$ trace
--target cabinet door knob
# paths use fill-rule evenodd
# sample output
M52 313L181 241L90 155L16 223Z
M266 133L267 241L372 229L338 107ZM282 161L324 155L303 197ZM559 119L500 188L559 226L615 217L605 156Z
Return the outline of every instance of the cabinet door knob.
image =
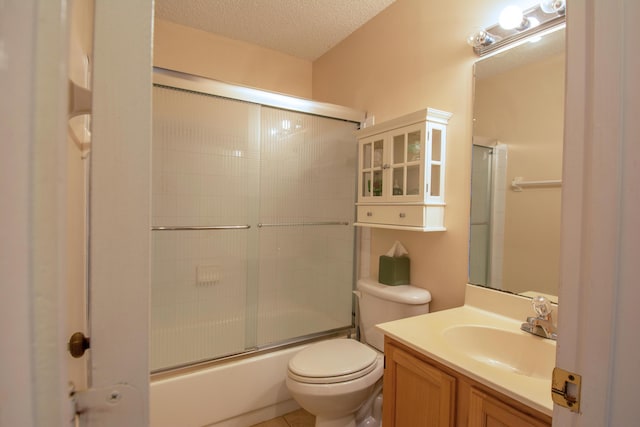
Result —
M388 164L383 164L382 167L382 169L389 169L390 167L390 165Z
M368 218L369 217L373 216L373 213L370 211L369 210L366 214Z
M404 218L406 217L406 213L402 212L400 214L399 212L399 216L400 218Z

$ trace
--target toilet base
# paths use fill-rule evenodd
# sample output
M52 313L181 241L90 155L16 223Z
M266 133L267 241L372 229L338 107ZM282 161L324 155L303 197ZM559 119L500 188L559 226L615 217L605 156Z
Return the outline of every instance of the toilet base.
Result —
M316 416L316 420L315 427L381 427L382 411L382 399L381 386L379 386L370 401L366 402L364 406L357 413L337 418L325 418ZM363 415L363 409L365 413Z
M381 392L381 388L378 388L372 402L367 402L364 407L360 410L356 416L356 427L381 427L382 413L382 405L383 397ZM362 414L363 409L365 413Z
M316 418L315 427L356 427L355 417L354 413L349 415L337 418L324 418L317 415Z

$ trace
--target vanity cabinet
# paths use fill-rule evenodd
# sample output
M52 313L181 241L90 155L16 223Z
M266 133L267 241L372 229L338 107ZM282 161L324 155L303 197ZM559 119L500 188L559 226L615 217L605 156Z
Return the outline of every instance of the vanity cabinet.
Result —
M387 122L362 129L357 133L359 150L358 161L358 176L357 225L363 226L424 231L444 231L444 201L446 154L446 129L451 113L428 108Z
M456 371L437 362L389 337L385 337L385 366L383 390L383 426L388 427L488 427L551 427L551 417L530 408Z
M425 362L412 352L402 348L385 338L385 368L383 382L383 423L384 427L454 426L455 411L456 381L455 377Z
M488 394L483 392L473 386L470 391L469 408L469 416L468 427L506 426L523 427L541 427L550 426L551 422L545 422L538 419L521 411Z

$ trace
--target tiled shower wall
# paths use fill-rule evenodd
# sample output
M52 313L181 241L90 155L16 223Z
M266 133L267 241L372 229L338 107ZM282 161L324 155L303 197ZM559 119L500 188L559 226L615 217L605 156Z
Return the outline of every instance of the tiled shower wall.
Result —
M255 347L349 325L351 321L351 294L353 278L355 163L355 124L238 101L160 87L154 89L153 178L153 226L174 226L249 225L248 229L204 231L153 231L152 294L152 369L156 370L241 352ZM303 225L344 220L350 225Z

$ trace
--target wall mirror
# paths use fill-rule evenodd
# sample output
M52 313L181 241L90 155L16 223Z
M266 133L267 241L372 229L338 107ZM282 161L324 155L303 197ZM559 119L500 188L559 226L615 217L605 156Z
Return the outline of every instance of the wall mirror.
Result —
M529 296L543 294L557 302L559 276L562 155L564 117L565 31L561 29L545 36L536 42L527 42L511 49L477 61L474 67L474 112L469 272L470 283Z

